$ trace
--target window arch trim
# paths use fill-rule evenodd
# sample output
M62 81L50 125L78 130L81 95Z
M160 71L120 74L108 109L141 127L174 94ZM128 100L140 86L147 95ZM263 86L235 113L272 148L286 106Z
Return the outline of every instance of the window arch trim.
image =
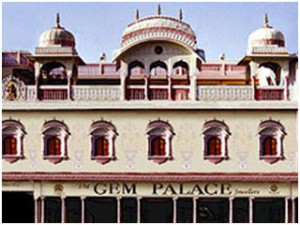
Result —
M284 153L283 142L284 138L287 134L284 127L279 121L275 121L271 119L268 119L270 120L262 121L259 125L258 129L259 141L259 157L260 159L265 161L268 163L272 164L280 160L284 160ZM265 141L269 139L273 139L276 143L276 149L273 145L273 153L275 154L266 154L269 153L265 151ZM276 150L276 155L275 153Z
M62 161L63 160L68 160L67 141L69 136L71 135L67 126L63 121L59 121L54 119L55 120L46 121L43 125L42 129L43 147L42 152L43 150L43 158L48 161L52 163L56 164ZM49 154L50 149L49 148L49 141L54 139L55 137L58 141L59 140L59 147L60 151L58 153L60 154ZM55 148L58 148L58 146L55 146Z
M148 145L148 159L153 161L159 164L161 164L167 161L172 159L172 150L171 143L172 139L175 134L171 125L167 122L159 120L157 120L149 123L147 127ZM164 144L164 146L159 147L164 149L164 154L152 154L155 153L155 152L153 148L153 141L157 140L158 139L162 141L160 142Z
M116 159L115 152L115 142L116 138L118 135L116 127L110 122L104 120L100 120L100 121L93 122L90 129L91 145L91 159L97 161L98 163L105 164L111 161ZM103 139L107 141L107 153L105 154L96 154L96 147L97 141L98 141L102 139Z
M10 163L13 163L19 160L24 158L23 147L24 138L27 133L26 134L25 128L21 122L13 119L10 119L2 121L2 147L5 147L3 142L8 138L16 140L15 141L15 147L14 154L6 154L5 150L3 148L2 151L2 159Z
M215 119L206 122L203 127L204 152L204 159L205 159L215 164L219 163L229 158L228 155L228 139L231 134L228 126L222 121L220 121ZM212 142L210 141L215 140L215 145L218 141L218 145L213 146L218 148L219 149L215 149L217 154L212 154L211 149L210 150Z

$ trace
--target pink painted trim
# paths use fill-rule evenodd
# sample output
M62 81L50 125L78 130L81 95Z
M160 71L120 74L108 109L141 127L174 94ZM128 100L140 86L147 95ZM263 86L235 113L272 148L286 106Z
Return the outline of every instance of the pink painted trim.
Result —
M184 31L173 28L165 27L152 27L150 28L145 28L137 30L127 34L122 37L122 43L138 35L153 32L160 31L167 32L171 32L179 35L184 36L190 40L194 42L196 41L195 36L192 35Z
M259 44L270 45L276 45L276 44L281 47L284 47L285 43L283 40L271 39L256 39L258 40L254 40L252 41Z
M248 181L252 182L261 181L265 182L276 181L281 181L298 182L298 173L294 172L290 173L106 173L108 172L90 173L86 172L78 173L58 172L56 173L38 172L2 172L2 181L15 181L38 180L59 181L113 181L179 181Z

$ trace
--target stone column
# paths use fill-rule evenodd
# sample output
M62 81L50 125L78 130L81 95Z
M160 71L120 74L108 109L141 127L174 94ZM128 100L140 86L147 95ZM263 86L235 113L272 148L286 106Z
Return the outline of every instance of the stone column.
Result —
M233 223L233 203L234 197L229 197L229 223Z
M173 223L177 223L177 200L178 198L177 197L173 197Z
M142 197L138 196L140 197L137 197L137 223L141 223L141 201Z
M149 100L148 94L149 86L149 78L150 76L149 75L145 75L144 77L145 85L144 96L145 94L145 100Z
M249 223L253 223L253 203L254 197L250 197L249 200Z
M44 206L45 206L44 202L45 198L45 196L41 196L41 223L45 223L44 219L45 220L44 214L45 208Z
M193 223L197 223L197 198L195 197L193 197Z
M118 196L117 199L117 223L121 223L121 201L120 203L121 197Z
M67 79L67 83L68 81L67 86L67 99L70 100L72 99L72 85L71 81L72 77L72 70L69 71L68 69Z
M65 213L65 197L63 196L61 196L61 222L64 223L66 222Z
M171 75L167 75L168 77L168 100L172 100L172 79Z
M85 196L81 196L81 223L85 223L85 199L86 197Z
M294 223L295 223L295 215L296 217L295 213L296 215L295 202L295 198L291 198L292 204L291 202L292 206L292 218L291 222Z
M256 83L255 85L256 81L256 77L255 76L251 76L252 84L252 100L256 100Z
M35 215L35 223L40 223L41 221L40 222L41 217L40 219L41 215L41 207L39 203L39 199L37 198L35 199L34 199Z
M197 92L198 92L197 87L197 78L196 74L192 75L191 74L190 80L191 84L190 82L190 90L189 97L190 95L190 100L196 101L198 99Z
M285 101L289 100L289 77L287 76L285 76L285 80L284 95L284 100L287 100Z
M121 74L120 80L121 78L120 89L120 100L122 101L126 100L126 76L125 74Z
M289 206L288 202L289 204L289 197L285 197L285 223L289 223L289 207L287 206Z
M38 100L38 91L39 83L38 83L40 72L40 63L36 62L34 63L35 75L35 100Z

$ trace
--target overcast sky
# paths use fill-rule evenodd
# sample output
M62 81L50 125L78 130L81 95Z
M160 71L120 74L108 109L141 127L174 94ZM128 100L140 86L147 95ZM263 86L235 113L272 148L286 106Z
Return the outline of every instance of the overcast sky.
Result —
M55 25L56 12L60 12L61 16L61 25L74 34L76 41L76 48L82 58L87 62L95 62L99 60L99 56L101 52L105 52L109 61L114 50L120 47L122 33L128 24L134 21L136 9L139 9L141 18L157 14L157 7L158 3L153 2L147 3L132 2L128 3L24 3L3 3L2 8L3 13L2 16L2 50L27 50L34 54L34 49L38 44L39 36L46 30ZM217 59L221 53L225 53L227 59L240 59L245 55L247 48L247 42L249 34L263 25L264 18L264 14L268 12L269 18L269 24L284 33L286 42L286 47L290 53L298 53L298 3L294 3L207 3L197 2L187 3L170 3L161 2L162 15L178 18L178 12L180 8L183 10L183 21L189 23L196 34L197 38L198 48L204 49L208 60Z

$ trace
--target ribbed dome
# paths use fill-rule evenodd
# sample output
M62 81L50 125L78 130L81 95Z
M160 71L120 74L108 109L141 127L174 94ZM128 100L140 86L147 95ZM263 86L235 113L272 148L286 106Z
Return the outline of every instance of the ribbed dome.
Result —
M122 48L135 43L140 42L143 40L172 39L185 45L191 47L189 48L196 49L196 37L194 32L191 28L189 24L185 23L180 20L173 18L162 16L158 16L153 16L137 20L137 21L129 25L124 31L122 37Z
M39 45L39 47L47 47L55 45L58 45L62 47L75 47L75 39L72 33L66 30L64 29L66 28L61 27L59 23L59 15L57 15L57 25L46 31L40 36Z
M284 47L285 45L285 41L283 33L281 31L277 30L272 27L268 25L268 20L266 16L265 21L265 25L257 30L250 34L248 41L248 47L266 46L269 45L275 45L279 47Z

